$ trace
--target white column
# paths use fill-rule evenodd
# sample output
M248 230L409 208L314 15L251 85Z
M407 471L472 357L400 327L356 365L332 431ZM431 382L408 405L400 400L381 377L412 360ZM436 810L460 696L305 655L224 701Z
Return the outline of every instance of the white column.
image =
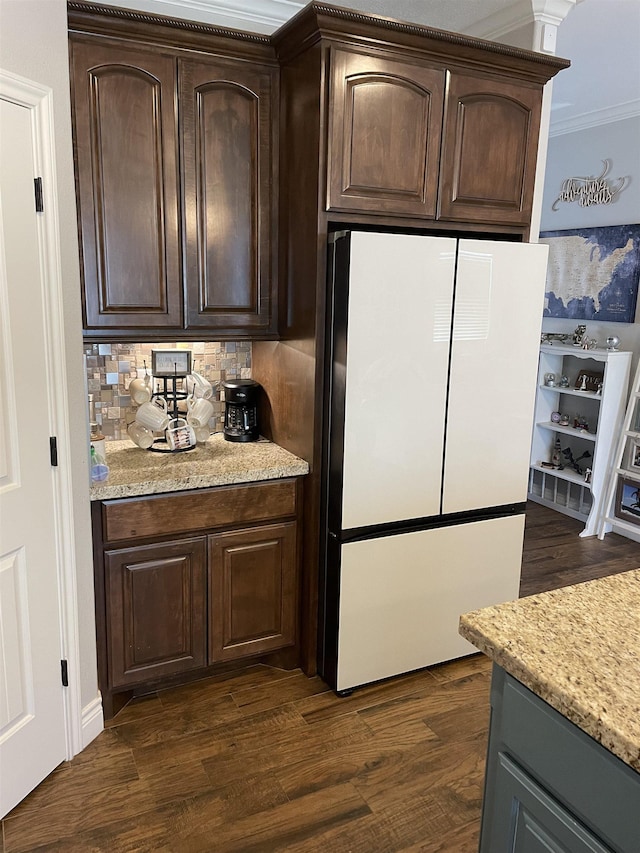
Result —
M577 3L584 0L520 0L520 1L478 22L467 30L468 34L529 50L555 55L557 29ZM537 242L539 234L550 122L553 79L545 85L542 107L539 143L530 235L530 242Z

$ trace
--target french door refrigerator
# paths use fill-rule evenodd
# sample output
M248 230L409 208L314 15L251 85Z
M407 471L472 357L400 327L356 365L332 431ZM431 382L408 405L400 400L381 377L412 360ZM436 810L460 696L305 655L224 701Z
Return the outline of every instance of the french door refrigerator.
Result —
M530 448L547 256L546 245L351 230L330 234L326 382L322 508L323 553L320 596L320 674L337 692L477 651L457 634L460 613L518 597Z

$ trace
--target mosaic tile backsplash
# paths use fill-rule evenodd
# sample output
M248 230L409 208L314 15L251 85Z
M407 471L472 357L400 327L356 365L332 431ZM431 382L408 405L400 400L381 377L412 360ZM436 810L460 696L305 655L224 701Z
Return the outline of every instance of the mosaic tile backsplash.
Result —
M210 422L212 432L222 431L224 421L224 402L220 400L220 383L226 379L251 378L251 342L194 342L186 344L165 342L153 344L127 343L87 344L84 349L87 374L87 389L94 397L97 419L107 440L127 439L127 426L135 419L136 406L132 402L128 391L130 382L138 375L144 376L145 363L150 372L152 362L151 351L155 349L186 349L192 351L192 371L203 375L213 386L214 394L211 400L214 405L214 414Z

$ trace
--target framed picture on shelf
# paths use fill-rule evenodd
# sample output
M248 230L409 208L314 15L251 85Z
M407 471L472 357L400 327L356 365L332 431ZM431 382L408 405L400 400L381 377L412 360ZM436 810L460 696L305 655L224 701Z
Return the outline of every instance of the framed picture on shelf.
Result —
M631 452L629 462L631 468L640 473L640 441L632 441L631 446Z
M575 390L595 392L601 387L603 381L604 373L594 372L585 370L581 370L576 378L574 386Z
M640 526L640 481L635 480L619 475L616 492L615 509L615 516L623 520L631 523Z

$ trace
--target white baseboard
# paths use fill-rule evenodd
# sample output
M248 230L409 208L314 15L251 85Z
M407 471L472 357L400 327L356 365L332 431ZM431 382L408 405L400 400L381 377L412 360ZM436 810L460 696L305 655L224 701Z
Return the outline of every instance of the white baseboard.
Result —
M101 697L99 692L95 699L88 704L82 708L82 749L86 748L104 729L104 718Z

